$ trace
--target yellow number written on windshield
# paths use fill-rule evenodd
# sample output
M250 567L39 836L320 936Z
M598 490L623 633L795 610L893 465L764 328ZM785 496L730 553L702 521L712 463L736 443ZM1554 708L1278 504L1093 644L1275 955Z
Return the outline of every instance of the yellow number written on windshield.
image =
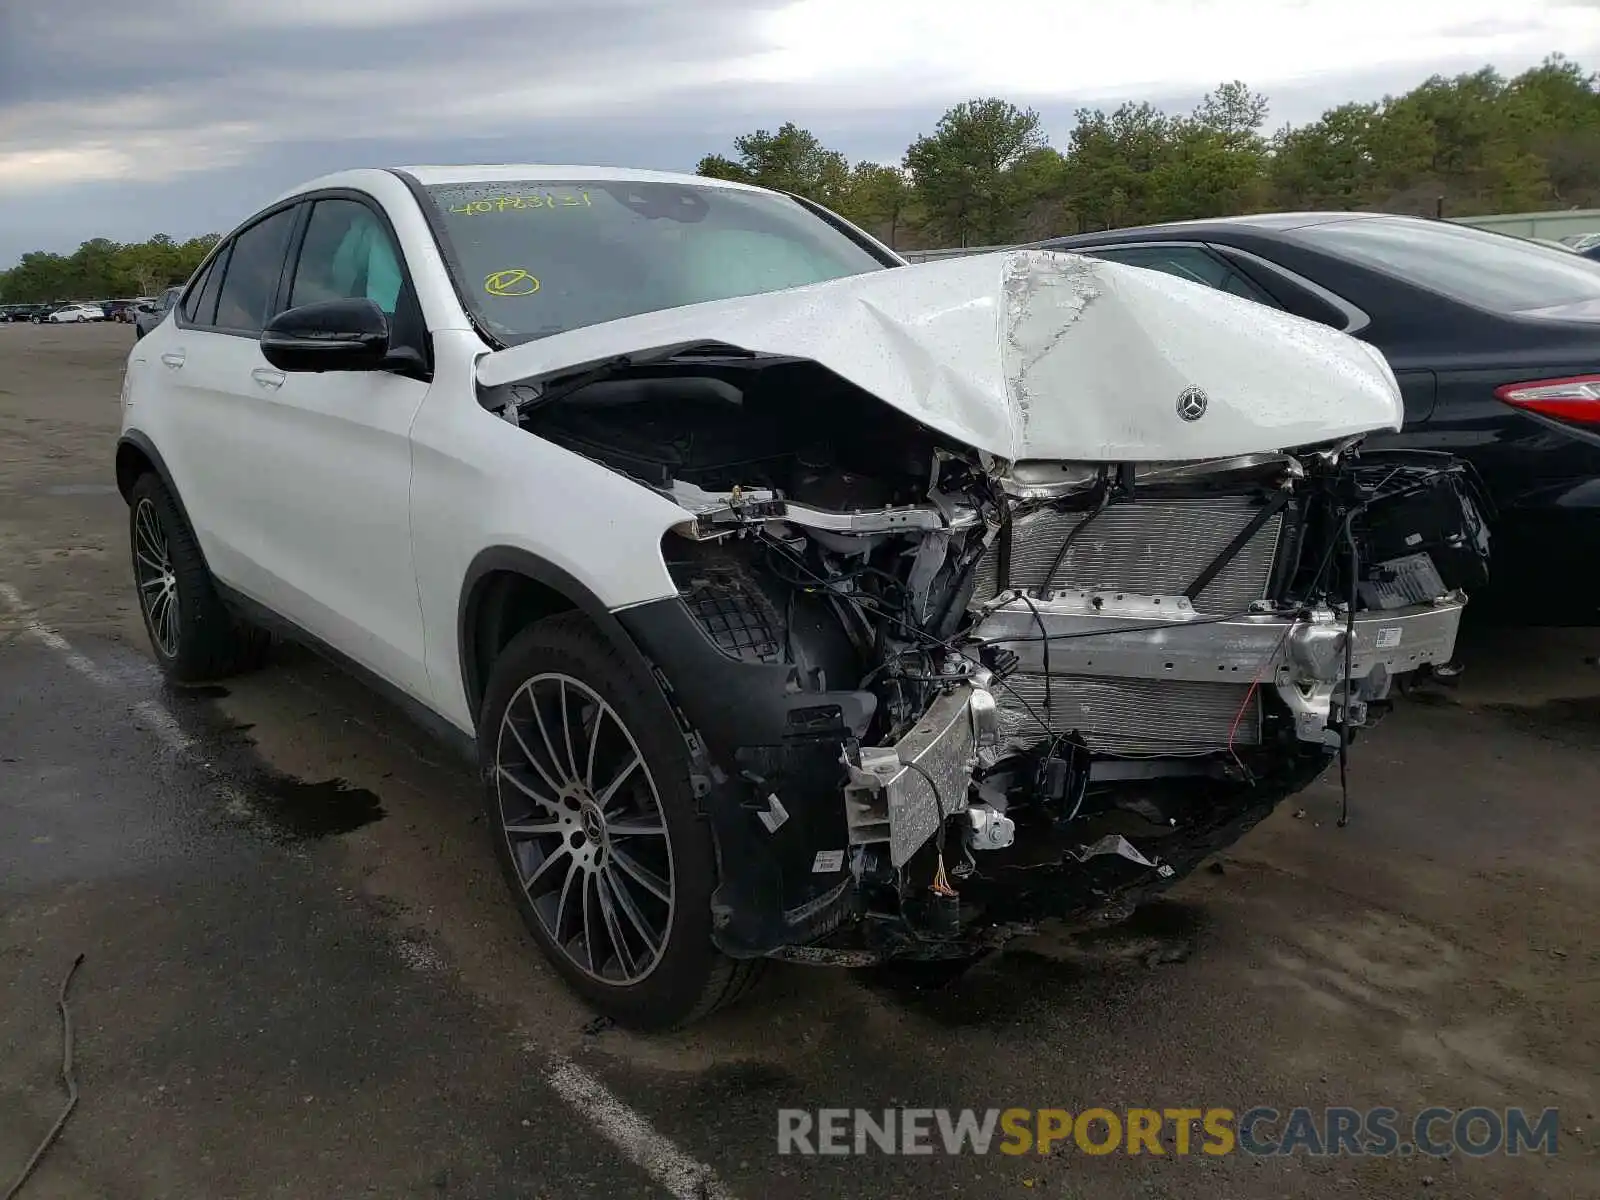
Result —
M452 206L448 210L451 214L464 215L473 215L520 210L550 210L567 207L592 207L592 201L588 193L584 191L574 194L539 193L526 195L505 195L475 200Z

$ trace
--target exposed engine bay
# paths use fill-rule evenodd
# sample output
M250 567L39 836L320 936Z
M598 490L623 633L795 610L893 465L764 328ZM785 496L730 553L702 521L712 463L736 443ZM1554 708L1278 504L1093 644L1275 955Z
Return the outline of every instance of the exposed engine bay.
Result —
M617 612L680 715L697 793L716 838L722 879L714 900L718 945L727 953L855 962L887 957L961 957L1041 918L1104 915L1184 875L1319 775L1385 707L1397 677L1451 661L1466 594L1487 579L1488 535L1475 483L1463 463L1430 452L1363 452L1358 438L1222 459L1166 462L1007 461L952 441L814 362L710 343L677 346L483 391L483 404L525 429L636 481L686 510L662 546L678 597Z

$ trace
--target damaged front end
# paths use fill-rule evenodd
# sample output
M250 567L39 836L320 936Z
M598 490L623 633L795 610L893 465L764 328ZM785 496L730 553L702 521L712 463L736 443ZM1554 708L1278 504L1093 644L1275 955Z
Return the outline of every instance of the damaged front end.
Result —
M1486 536L1463 466L1441 455L1361 452L1350 443L1184 464L1000 463L950 445L807 363L698 350L674 359L674 372L615 383L588 402L542 407L520 418L534 431L670 495L687 513L662 546L679 595L617 614L657 669L694 753L696 790L716 835L723 879L715 898L718 944L729 954L837 957L960 955L1036 917L1090 915L1184 874L1316 776L1387 698L1396 676L1450 661L1466 591L1485 578ZM758 396L791 395L804 382L804 417Z
M1397 677L1451 661L1466 593L1487 578L1488 538L1468 469L1446 455L1361 451L1359 434L1279 450L1171 461L1010 458L960 443L811 358L759 352L705 342L484 389L484 402L524 428L656 491L685 512L661 546L677 595L617 611L680 717L700 806L715 835L720 871L713 938L726 954L855 963L895 957L962 958L1044 917L1077 919L1117 912L1188 872L1315 778L1383 708Z

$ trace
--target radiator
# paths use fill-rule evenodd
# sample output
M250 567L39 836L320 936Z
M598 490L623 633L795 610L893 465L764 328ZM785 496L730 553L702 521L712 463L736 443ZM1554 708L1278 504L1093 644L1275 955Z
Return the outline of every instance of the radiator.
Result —
M1249 684L1216 684L1181 681L1118 679L1057 675L1051 677L1051 704L1046 707L1044 675L1015 673L995 688L1003 740L1014 745L1035 745L1054 733L1079 732L1092 752L1123 756L1190 756L1210 753L1228 747L1231 728L1234 745L1252 745L1260 741L1260 696L1249 696ZM1050 723L1048 730L1042 730L1034 714Z
M1142 595L1175 595L1183 593L1228 544L1247 527L1261 506L1247 497L1230 496L1191 500L1137 501L1112 505L1092 518L1092 524L1076 539L1051 582L1054 587L1121 590ZM1240 612L1267 594L1282 527L1282 513L1275 514L1194 601L1196 609L1210 616ZM1040 510L1017 519L1013 524L1009 587L1037 589L1066 536L1089 514ZM998 538L979 564L974 602L982 603L1002 590L998 572L1000 547Z
M1251 695L1248 681L1223 683L1052 675L1048 710L1044 675L1017 671L996 689L1003 738L1012 745L1033 745L1056 733L1079 732L1095 753L1123 756L1192 756L1260 741L1260 695ZM1052 587L1121 591L1140 596L1179 596L1256 517L1261 505L1247 496L1196 499L1136 501L1108 506L1077 538L1051 580ZM1282 531L1282 513L1274 514L1193 602L1196 610L1207 615L1237 614L1267 595ZM1063 540L1088 514L1041 511L1017 519L1013 524L1009 587L1038 589ZM996 543L980 563L974 603L981 603L1002 591Z

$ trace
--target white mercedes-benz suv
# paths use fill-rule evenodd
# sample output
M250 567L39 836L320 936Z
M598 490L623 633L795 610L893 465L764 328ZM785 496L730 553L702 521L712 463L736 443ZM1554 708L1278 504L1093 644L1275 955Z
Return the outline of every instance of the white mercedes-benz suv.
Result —
M1394 676L1450 660L1466 591L1487 575L1487 536L1464 468L1440 454L1362 451L1363 434L1401 425L1396 380L1377 352L1344 334L1150 270L1027 249L915 266L811 201L708 178L583 167L495 166L350 171L287 193L222 239L165 318L130 352L115 472L129 505L133 579L157 661L175 683L214 679L259 663L273 635L303 640L347 664L477 759L498 858L532 936L571 985L603 1012L635 1026L678 1025L737 995L768 957L847 965L908 959L962 965L1043 917L1102 918L1181 877L1319 774L1384 703Z

